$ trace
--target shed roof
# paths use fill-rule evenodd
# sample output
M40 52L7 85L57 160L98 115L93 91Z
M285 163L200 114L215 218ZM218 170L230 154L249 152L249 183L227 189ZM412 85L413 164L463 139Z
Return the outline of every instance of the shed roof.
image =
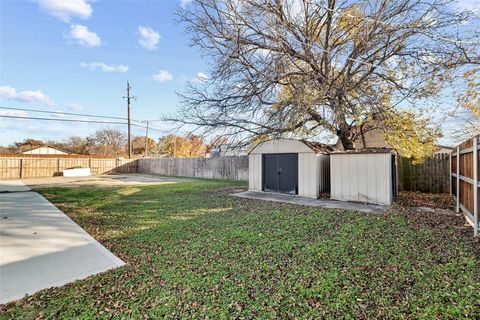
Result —
M395 152L393 148L362 148L364 149L359 149L340 151L334 151L330 153L333 154L372 154L379 153L377 154L384 153L393 153Z
M326 154L330 153L333 149L331 146L324 144L316 142L304 140L293 139L283 138L277 139L272 139L264 141L257 143L249 152L249 154L256 153L319 153ZM264 146L264 150L258 150L258 149ZM271 150L265 150L266 149L272 149L273 145L276 147ZM282 148L283 145L286 148Z

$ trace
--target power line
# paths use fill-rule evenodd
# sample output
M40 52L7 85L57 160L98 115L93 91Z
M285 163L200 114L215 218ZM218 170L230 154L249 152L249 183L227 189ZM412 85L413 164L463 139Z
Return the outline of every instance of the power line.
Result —
M150 131L151 130L164 134L165 134L169 132L169 130L164 130L156 128L154 128L150 126L148 127ZM140 126L135 124L131 124L138 127L146 128L146 126Z
M152 122L156 122L160 121L164 122L164 120L160 119L149 119L151 120L146 120L144 121Z
M0 118L21 119L28 120L55 121L66 122L89 123L105 124L122 125L127 125L127 122L106 121L94 120L71 119L60 119L52 118L36 117L22 116L4 115L0 115ZM167 132L165 130L149 127L149 130L157 131L158 132L163 133ZM135 124L130 124L133 126L146 129L146 126Z
M1 118L12 118L16 119L37 120L43 120L56 121L71 122L88 123L109 124L115 124L119 125L121 124L123 125L127 123L123 122L105 121L96 120L92 120L74 119L58 119L52 118L36 117L22 116L4 115L0 115Z
M66 112L58 111L40 110L23 108L11 107L0 107L0 109L15 110L20 111L24 111L40 113L57 114L69 115L82 116L88 117L103 118L110 119L123 120L127 120L127 118L118 117L112 116L98 115L88 114L78 113ZM140 123L141 121L132 119L132 121L138 122Z

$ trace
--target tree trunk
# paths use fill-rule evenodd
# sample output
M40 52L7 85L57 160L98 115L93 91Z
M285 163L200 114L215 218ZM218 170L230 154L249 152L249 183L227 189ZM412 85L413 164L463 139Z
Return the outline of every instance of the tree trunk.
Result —
M347 126L340 126L342 127L337 130L337 135L345 151L346 150L353 150L354 148L354 144L352 140L351 141L350 128Z

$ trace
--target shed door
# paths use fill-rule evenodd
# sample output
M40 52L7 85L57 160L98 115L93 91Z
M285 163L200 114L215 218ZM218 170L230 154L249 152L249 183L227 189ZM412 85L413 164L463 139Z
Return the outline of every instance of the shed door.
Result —
M263 154L263 190L265 191L298 194L298 154Z

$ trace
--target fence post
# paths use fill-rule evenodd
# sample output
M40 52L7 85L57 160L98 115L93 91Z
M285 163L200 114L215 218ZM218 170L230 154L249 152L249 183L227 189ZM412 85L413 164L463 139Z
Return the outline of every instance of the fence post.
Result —
M396 164L396 168L397 186L397 191L403 191L403 169L402 158L398 153L396 157L395 158Z
M474 209L473 207L474 223L474 236L478 236L478 226L479 228L478 221L478 138L477 137L473 138L473 200Z
M456 158L456 212L459 213L460 211L460 151L459 147L457 147Z
M450 153L449 156L449 187L450 195L451 197L453 193L452 174L452 153Z
M21 180L23 176L23 159L20 159L20 171L19 176Z

